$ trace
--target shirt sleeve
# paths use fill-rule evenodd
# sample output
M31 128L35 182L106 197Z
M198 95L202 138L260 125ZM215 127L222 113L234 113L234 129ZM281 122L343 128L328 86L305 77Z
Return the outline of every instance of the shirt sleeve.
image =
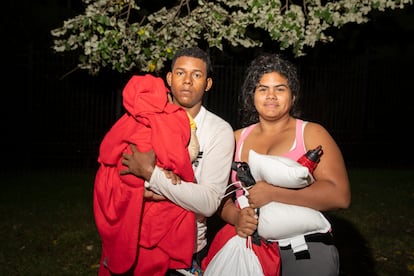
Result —
M219 206L226 189L229 179L234 151L234 135L231 127L227 127L218 128L213 134L209 133L209 138L203 149L203 154L196 171L197 183L185 182L176 185L172 184L170 179L166 178L164 173L160 168L156 167L153 172L150 181L146 184L152 190L163 195L176 204L186 209L202 215L206 217L212 216L216 211Z

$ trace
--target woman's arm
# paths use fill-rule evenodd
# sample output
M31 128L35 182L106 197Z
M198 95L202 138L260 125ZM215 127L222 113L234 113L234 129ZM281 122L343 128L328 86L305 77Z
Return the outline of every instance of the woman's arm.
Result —
M321 144L324 152L321 157L320 161L314 172L315 182L309 186L301 189L288 189L274 186L263 181L257 182L249 191L249 203L256 208L260 207L271 201L303 206L322 211L349 208L351 196L348 176L342 154L337 144L327 130L320 125L315 123L308 123L305 129L304 137L306 148L315 148Z

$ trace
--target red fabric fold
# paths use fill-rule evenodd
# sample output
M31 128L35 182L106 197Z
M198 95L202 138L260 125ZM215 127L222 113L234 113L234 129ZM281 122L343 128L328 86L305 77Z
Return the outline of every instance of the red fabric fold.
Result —
M95 177L94 190L94 212L96 225L102 241L102 259L105 264L100 266L100 275L108 275L109 271L118 274L123 273L131 269L133 265L140 262L139 249L138 244L147 248L145 260L154 260L154 269L165 271L169 268L190 267L194 247L195 235L195 218L194 214L168 201L156 202L148 202L143 200L144 186L144 181L132 175L120 175L120 171L126 169L122 164L122 152L131 153L129 144L135 144L140 151L147 151L153 149L157 157L156 163L160 167L171 170L178 175L185 181L193 181L194 175L187 148L190 137L190 130L189 121L185 110L168 102L167 97L168 90L165 86L163 80L150 75L132 77L123 90L123 98L124 106L127 111L113 126L105 136L101 144L98 160L100 166ZM155 265L157 256L161 251L167 262ZM172 249L179 247L184 249L177 255ZM151 267L151 263L147 263L147 267Z

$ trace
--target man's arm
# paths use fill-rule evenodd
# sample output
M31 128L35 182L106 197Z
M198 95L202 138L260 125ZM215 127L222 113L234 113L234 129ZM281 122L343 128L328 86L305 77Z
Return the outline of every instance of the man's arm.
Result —
M130 174L134 174L134 175L143 179L146 181L150 181L156 162L156 157L154 152L152 149L146 152L139 152L134 144L131 144L130 146L132 154L124 153L123 154L122 164L128 168L120 172L121 175ZM166 177L171 180L171 184L179 184L181 181L180 177L176 175L172 172L167 170L163 170Z
M133 173L137 176L142 177L146 180L146 187L166 197L173 202L186 209L209 217L215 213L221 201L221 196L224 194L229 178L234 150L234 138L232 128L221 128L215 133L210 135L209 143L204 144L203 152L203 156L199 163L197 178L197 183L186 182L182 181L180 185L172 185L172 180L167 177L162 169L151 164L155 164L155 156L149 153L144 153L136 151L127 156L128 160L123 160L123 164L129 167L126 173Z
M151 150L147 152L142 152L136 155L134 160L131 154L124 153L122 161L123 165L127 166L127 169L120 172L121 175L129 174L130 173L140 177L144 179L150 179L155 163L155 153ZM162 195L156 193L146 188L145 187L144 194L144 198L148 200L160 201L168 199ZM129 167L130 162L137 162L138 164L142 164L142 166L133 166ZM133 153L137 151L135 145L131 144L130 146ZM174 177L170 175L170 178ZM175 177L174 179L178 178L179 177ZM173 181L177 182L176 180Z

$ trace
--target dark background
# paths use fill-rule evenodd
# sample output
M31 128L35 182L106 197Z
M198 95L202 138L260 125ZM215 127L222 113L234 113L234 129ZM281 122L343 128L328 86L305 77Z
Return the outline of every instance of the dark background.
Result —
M2 130L1 139L3 149L2 168L78 167L95 168L98 147L102 137L122 112L119 102L121 90L131 74L119 74L105 70L98 76L89 76L86 71L77 71L65 78L60 78L76 65L76 55L53 53L51 30L62 25L64 20L82 13L84 8L81 1L62 1L54 0L34 1L25 0L21 1L7 1L1 19L2 49L2 77L3 89L0 113ZM303 83L302 87L304 118L322 123L332 134L340 146L349 166L377 166L414 168L411 133L413 116L412 109L414 46L414 10L412 6L405 9L371 14L371 22L361 25L349 24L338 30L331 30L335 41L329 44L318 44L315 48L307 50L307 56L295 59L288 52L284 53L299 66ZM225 83L232 83L233 94L227 95L216 93L208 96L206 103L209 108L230 122L234 128L238 128L237 107L237 93L245 66L259 51L277 49L277 45L262 34L265 45L260 49L247 49L227 47L224 53L212 52L216 72L228 72L223 69L231 66L232 76L216 80L216 90L229 90ZM164 1L151 1L152 9ZM222 97L231 97L228 104Z

